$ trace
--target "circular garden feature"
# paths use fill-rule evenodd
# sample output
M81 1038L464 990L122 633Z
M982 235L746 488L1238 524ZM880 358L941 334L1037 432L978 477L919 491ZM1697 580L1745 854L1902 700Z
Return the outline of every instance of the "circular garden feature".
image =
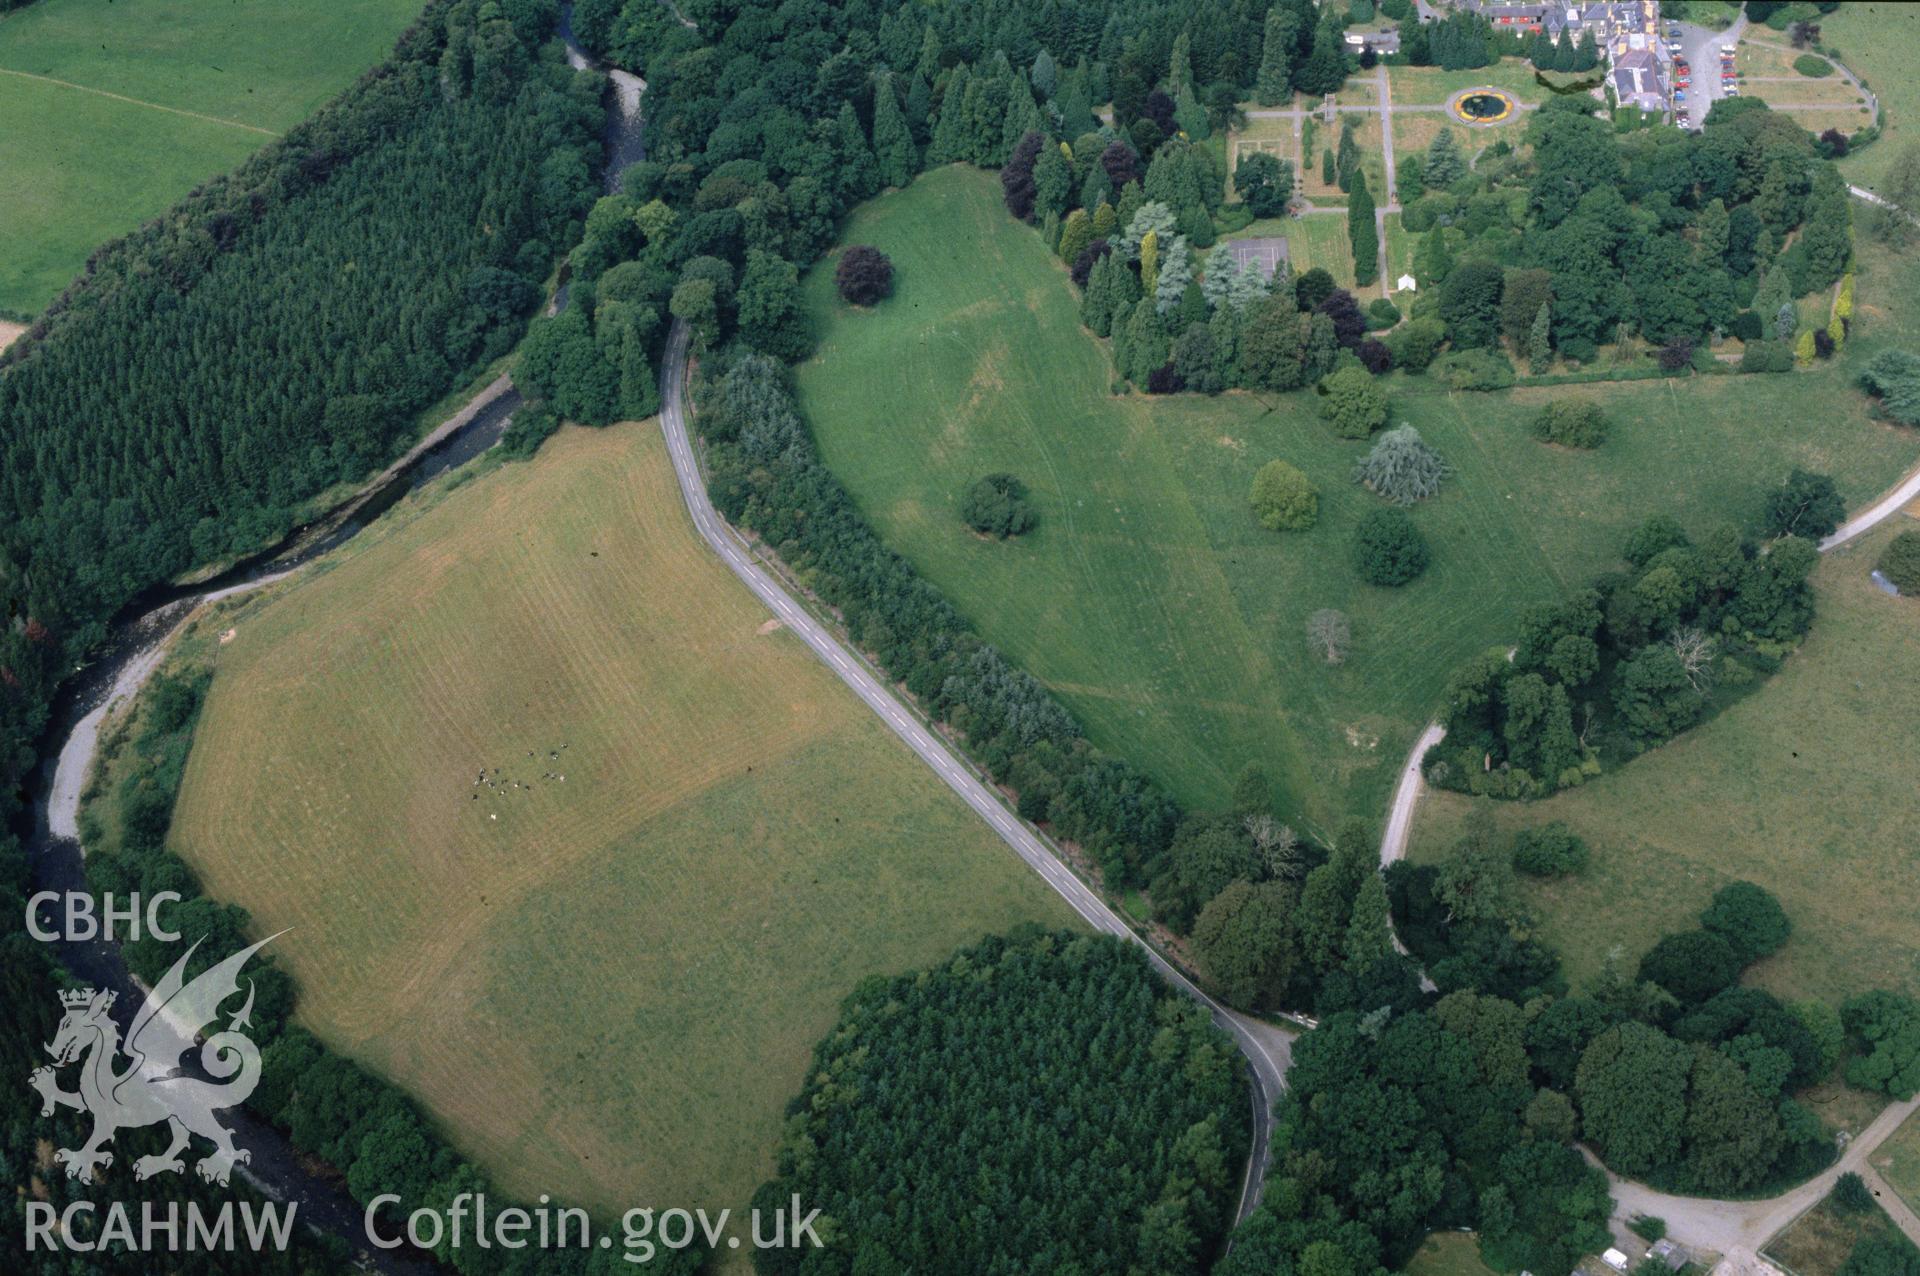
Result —
M1451 112L1462 122L1472 125L1489 125L1506 121L1518 108L1515 99L1504 91L1489 87L1467 89L1454 96L1448 104Z

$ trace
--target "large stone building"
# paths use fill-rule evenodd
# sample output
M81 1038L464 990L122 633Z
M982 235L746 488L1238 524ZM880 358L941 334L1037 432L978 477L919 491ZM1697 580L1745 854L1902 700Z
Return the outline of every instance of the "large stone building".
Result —
M1455 0L1455 7L1483 16L1498 29L1528 34L1545 33L1553 42L1578 41L1591 33L1608 67L1609 83L1619 103L1633 105L1653 115L1664 116L1670 107L1668 63L1662 53L1658 0L1534 0L1520 4L1501 0Z

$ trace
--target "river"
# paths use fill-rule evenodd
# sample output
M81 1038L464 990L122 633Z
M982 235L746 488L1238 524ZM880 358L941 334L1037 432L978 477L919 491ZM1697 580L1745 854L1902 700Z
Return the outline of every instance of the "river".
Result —
M95 755L101 727L113 706L136 694L162 662L171 637L189 615L206 603L250 592L282 579L351 540L409 493L487 451L497 442L523 399L503 375L353 496L269 547L196 584L155 586L128 605L88 664L62 684L42 741L41 762L28 781L32 824L27 846L35 891L85 892L87 887L78 827L79 799ZM279 1201L297 1201L301 1223L344 1240L370 1270L400 1274L431 1273L442 1269L419 1256L368 1251L359 1208L337 1176L315 1171L279 1131L243 1107L224 1111L222 1119L252 1158L239 1172L256 1188ZM112 941L58 942L58 959L78 982L118 993L114 1014L124 1034L145 995ZM624 169L645 156L640 103L645 81L624 71L609 70L605 190L617 190ZM596 67L572 37L569 6L565 6L559 30L572 65L582 69ZM124 1189L123 1169L110 1171L115 1189ZM565 305L564 286L555 304Z

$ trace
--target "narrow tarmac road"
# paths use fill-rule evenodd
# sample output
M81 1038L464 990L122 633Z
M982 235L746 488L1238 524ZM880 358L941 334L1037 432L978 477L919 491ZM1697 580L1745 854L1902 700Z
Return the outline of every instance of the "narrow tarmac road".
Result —
M1258 1203L1266 1169L1273 1103L1279 1095L1290 1060L1290 1040L1277 1028L1243 1018L1214 1001L1146 943L1061 861L1037 832L1022 822L949 746L893 694L887 682L799 604L712 506L690 436L687 401L689 328L676 318L663 364L660 419L679 486L697 531L735 575L1040 876L1095 930L1140 944L1155 969L1174 986L1208 1008L1216 1024L1231 1035L1251 1067L1254 1110L1252 1149L1235 1220L1244 1220Z

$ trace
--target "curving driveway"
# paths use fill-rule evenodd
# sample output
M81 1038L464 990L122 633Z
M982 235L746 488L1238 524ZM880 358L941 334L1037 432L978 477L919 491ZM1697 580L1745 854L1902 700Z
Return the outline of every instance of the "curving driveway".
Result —
M1281 1029L1238 1015L1213 1000L1141 938L1068 868L1043 837L1008 810L1002 798L913 711L891 692L889 683L796 600L760 561L752 548L713 508L690 436L687 419L688 327L675 319L662 369L660 419L679 486L696 530L735 575L846 684L929 767L1095 930L1139 944L1160 976L1210 1010L1214 1022L1230 1034L1251 1068L1254 1109L1253 1144L1235 1220L1244 1220L1258 1203L1267 1165L1272 1106L1282 1088L1290 1059L1291 1036Z
M1394 793L1380 847L1380 860L1382 867L1404 858L1410 837L1413 817L1418 800L1426 792L1419 763L1426 752L1445 738L1445 729L1437 719L1428 724L1409 753ZM1920 468L1917 468L1879 501L1843 524L1819 545L1820 552L1826 553L1857 538L1920 498ZM1855 195L1878 202L1877 197L1853 187Z

